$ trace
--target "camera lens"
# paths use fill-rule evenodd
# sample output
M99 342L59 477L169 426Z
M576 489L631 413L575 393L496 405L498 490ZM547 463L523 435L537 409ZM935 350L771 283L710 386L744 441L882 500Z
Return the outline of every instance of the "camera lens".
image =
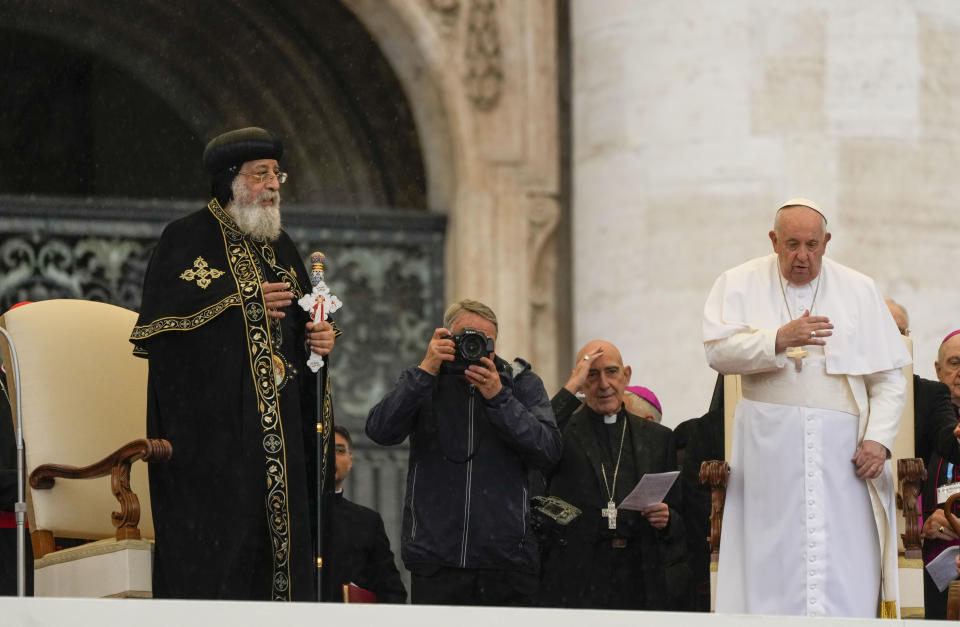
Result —
M476 335L468 335L463 337L460 343L460 352L464 359L474 361L479 361L482 357L487 355L485 343L482 338Z

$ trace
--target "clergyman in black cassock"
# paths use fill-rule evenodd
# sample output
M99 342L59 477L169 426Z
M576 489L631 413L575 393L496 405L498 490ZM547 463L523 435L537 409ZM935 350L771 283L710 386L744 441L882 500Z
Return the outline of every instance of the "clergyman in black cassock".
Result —
M373 510L346 499L341 492L336 495L333 508L333 532L328 575L338 584L338 589L332 600L337 601L342 600L342 585L351 583L375 593L377 603L406 603L407 595L394 559L380 514Z
M621 503L644 474L676 470L676 456L669 428L627 413L622 404L623 389L629 381L629 367L623 367L619 352L612 344L596 341L587 344L578 357L578 367L583 371L586 405L578 411L580 402L569 389L561 389L551 402L565 438L562 459L549 478L548 493L580 508L582 513L566 531L562 542L555 542L546 548L542 570L541 605L556 607L623 609L675 609L682 606L688 589L689 575L685 550L684 528L679 513L679 484L674 485L664 502L670 514L666 522L624 508L616 512L616 528L611 528L609 513L603 514L610 500ZM616 366L620 374L611 371Z
M213 178L214 199L204 209L168 224L156 246L146 272L141 313L131 337L135 354L149 358L147 437L164 437L173 445L172 461L150 468L150 492L156 536L153 577L154 597L171 598L316 600L316 376L306 367L306 345L332 347L334 333L328 322L308 327L308 316L293 302L311 289L308 274L290 237L280 230L277 210L277 236L254 236L239 226L231 207L237 195L256 211L279 207L279 185L285 178L275 162L282 154L282 143L266 130L251 127L222 135L208 143L203 162ZM323 478L332 496L332 462Z
M399 573L380 514L374 510L352 502L344 497L342 487L353 466L352 441L349 431L338 424L335 428L336 469L335 478L335 496L332 507L332 540L325 576L330 578L334 587L332 601L343 601L343 585L352 584L374 593L378 603L406 603L407 593Z

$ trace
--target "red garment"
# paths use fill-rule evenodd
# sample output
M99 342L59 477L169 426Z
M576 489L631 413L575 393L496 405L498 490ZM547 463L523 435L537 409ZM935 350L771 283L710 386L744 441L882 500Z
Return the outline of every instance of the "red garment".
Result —
M16 520L15 513L13 512L0 511L0 529L9 528L11 529L16 528Z

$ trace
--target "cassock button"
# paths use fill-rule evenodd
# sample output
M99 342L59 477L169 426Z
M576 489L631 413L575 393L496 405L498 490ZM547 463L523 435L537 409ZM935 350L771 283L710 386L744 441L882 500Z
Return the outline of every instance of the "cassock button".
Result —
M811 500L808 501L809 506L810 505L814 505L815 503L815 501L811 499Z
M810 449L812 449L814 445L813 444L812 442L811 442L807 444L807 448Z
M813 514L809 514L808 518L811 519L813 519L815 515Z
M808 476L811 477L815 476L813 475L815 474L811 471L812 472L808 472Z
M809 570L809 575L812 576L816 575L815 574L815 571L811 570L810 572Z

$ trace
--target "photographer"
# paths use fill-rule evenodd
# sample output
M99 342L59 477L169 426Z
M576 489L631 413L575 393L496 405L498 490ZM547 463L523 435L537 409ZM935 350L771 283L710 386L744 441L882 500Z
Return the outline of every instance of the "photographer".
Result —
M498 323L492 309L476 301L463 300L450 306L444 316L444 327L434 332L421 365L404 371L394 388L369 412L365 432L376 443L395 446L410 436L410 453L406 487L401 556L412 575L411 602L424 604L531 605L537 591L539 566L537 543L529 523L527 469L548 469L560 459L562 441L543 383L525 361L505 362L493 353Z

